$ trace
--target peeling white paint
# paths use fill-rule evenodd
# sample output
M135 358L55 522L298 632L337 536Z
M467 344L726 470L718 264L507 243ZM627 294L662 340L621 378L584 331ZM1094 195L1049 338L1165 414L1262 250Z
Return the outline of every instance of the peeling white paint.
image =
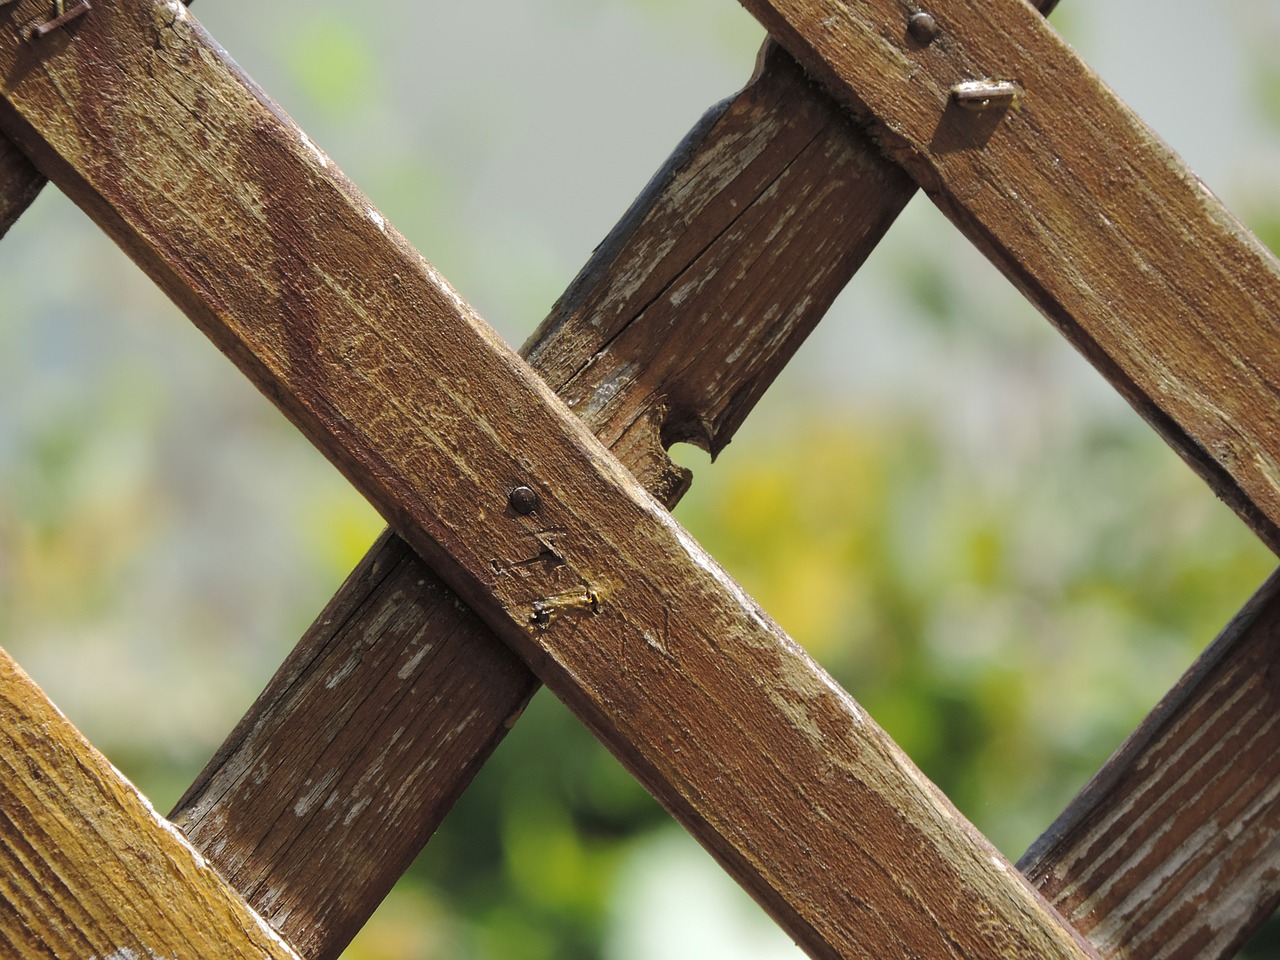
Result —
M304 132L298 130L299 141L313 154L319 164L323 168L329 168L330 161L326 154L317 147Z
M295 803L293 809L298 818L306 817L326 795L336 774L334 771L330 771L317 782Z
M367 797L362 799L352 806L345 815L343 819L344 826L350 826L371 803L371 799Z
M481 712L480 708L476 708L469 712L445 737L446 741L454 739L472 725Z
M355 658L348 658L325 682L325 688L329 690L333 689L354 672L356 666L356 662Z
M627 363L606 378L593 392L584 409L583 416L590 417L604 410L623 388L633 380L638 368L635 363Z
M365 206L365 212L368 218L380 231L385 232L386 222L384 217L371 206Z
M397 673L398 680L406 680L412 675L419 665L424 657L429 653L433 646L431 643L426 643L421 646Z

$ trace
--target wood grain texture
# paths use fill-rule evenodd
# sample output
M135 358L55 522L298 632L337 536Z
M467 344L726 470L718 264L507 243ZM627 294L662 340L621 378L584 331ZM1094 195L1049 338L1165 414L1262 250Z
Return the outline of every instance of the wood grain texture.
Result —
M6 137L0 136L0 238L3 238L13 224L31 204L47 181L16 146Z
M846 106L873 124L873 133L971 240L1014 282L1273 549L1280 550L1280 348L1280 276L1276 260L1021 0L938 0L928 5L943 34L927 47L907 39L904 23L912 5L899 0L743 0L745 6ZM1014 80L1024 91L1014 109L976 112L961 109L949 99L952 84L982 78Z
M809 98L812 88L792 59L770 44L749 87L703 119L645 190L526 347L534 366L558 392L572 385L582 419L669 508L689 480L663 450L663 439L686 429L672 418L677 409L701 423L715 423L719 448L793 353L915 187L893 167L863 161L871 148L827 98ZM365 557L170 816L241 892L306 957L333 958L365 922L522 710L538 681L405 544L388 531Z
M174 960L205 960L212 957L296 960L296 955L240 898L204 860L76 730L4 651L0 651L0 953L12 960L48 960L52 958L170 958Z
M375 503L398 531L813 955L819 956L1080 957L1091 953L856 705L720 569L292 124L241 79L178 3L100 2L63 43L37 52L18 41L14 30L38 5L22 0L0 14L1 126L135 258L211 337ZM529 518L504 509L506 492L519 482L537 489L543 509Z
M690 442L716 456L916 190L901 170L882 161L866 136L828 98L821 96L792 59L773 44L765 43L754 80L686 157L678 153L604 243L525 348L531 364L603 441L615 448L640 442L660 454L622 459L662 499L688 481L659 453L673 442Z
M417 557L404 541L385 532L289 655L256 702L169 816L245 898L304 958L337 958L405 870L537 689L536 678Z
M1020 867L1104 956L1138 960L1215 960L1230 957L1280 902L1280 693L1275 674L1280 658L1280 571L1272 577L1063 814L1018 863Z

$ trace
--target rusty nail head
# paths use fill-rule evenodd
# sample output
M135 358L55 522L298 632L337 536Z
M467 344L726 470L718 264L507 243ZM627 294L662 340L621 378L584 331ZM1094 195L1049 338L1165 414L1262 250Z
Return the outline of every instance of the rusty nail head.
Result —
M539 495L531 488L525 485L521 485L512 489L509 493L509 505L518 514L526 516L535 512L541 507Z
M934 41L940 35L941 30L936 20L928 13L921 11L913 14L909 17L907 27L909 35L917 42L926 45Z

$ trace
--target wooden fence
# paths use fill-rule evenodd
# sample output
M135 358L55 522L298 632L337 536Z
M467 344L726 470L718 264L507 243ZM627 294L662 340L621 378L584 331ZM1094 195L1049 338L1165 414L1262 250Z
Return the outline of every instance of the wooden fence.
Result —
M1280 270L1267 252L1021 0L864 0L743 0L771 34L751 84L703 120L615 229L522 352L516 357L174 0L0 1L0 229L15 219L48 178L78 203L373 502L390 524L166 820L87 744L10 659L0 663L0 934L8 957L335 957L364 922L541 684L546 683L808 952L817 957L1228 957L1280 899L1280 734L1274 681L1278 583L1273 577L1015 869L980 835L860 708L668 516L689 479L663 452L676 439L719 450L918 187L1027 295L1272 549L1280 548Z

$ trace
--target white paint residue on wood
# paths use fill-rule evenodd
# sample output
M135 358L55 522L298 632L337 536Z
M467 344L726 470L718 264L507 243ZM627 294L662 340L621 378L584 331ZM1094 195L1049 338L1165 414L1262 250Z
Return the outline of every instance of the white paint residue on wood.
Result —
M433 645L430 643L425 643L417 650L397 673L398 680L406 680L412 675L419 665L424 657L429 653Z
M299 130L298 137L300 141L313 155L322 168L328 168L330 165L330 161L326 154L317 147L306 134Z
M310 813L326 794L336 774L331 771L317 781L295 804L293 810L299 818L305 817Z

